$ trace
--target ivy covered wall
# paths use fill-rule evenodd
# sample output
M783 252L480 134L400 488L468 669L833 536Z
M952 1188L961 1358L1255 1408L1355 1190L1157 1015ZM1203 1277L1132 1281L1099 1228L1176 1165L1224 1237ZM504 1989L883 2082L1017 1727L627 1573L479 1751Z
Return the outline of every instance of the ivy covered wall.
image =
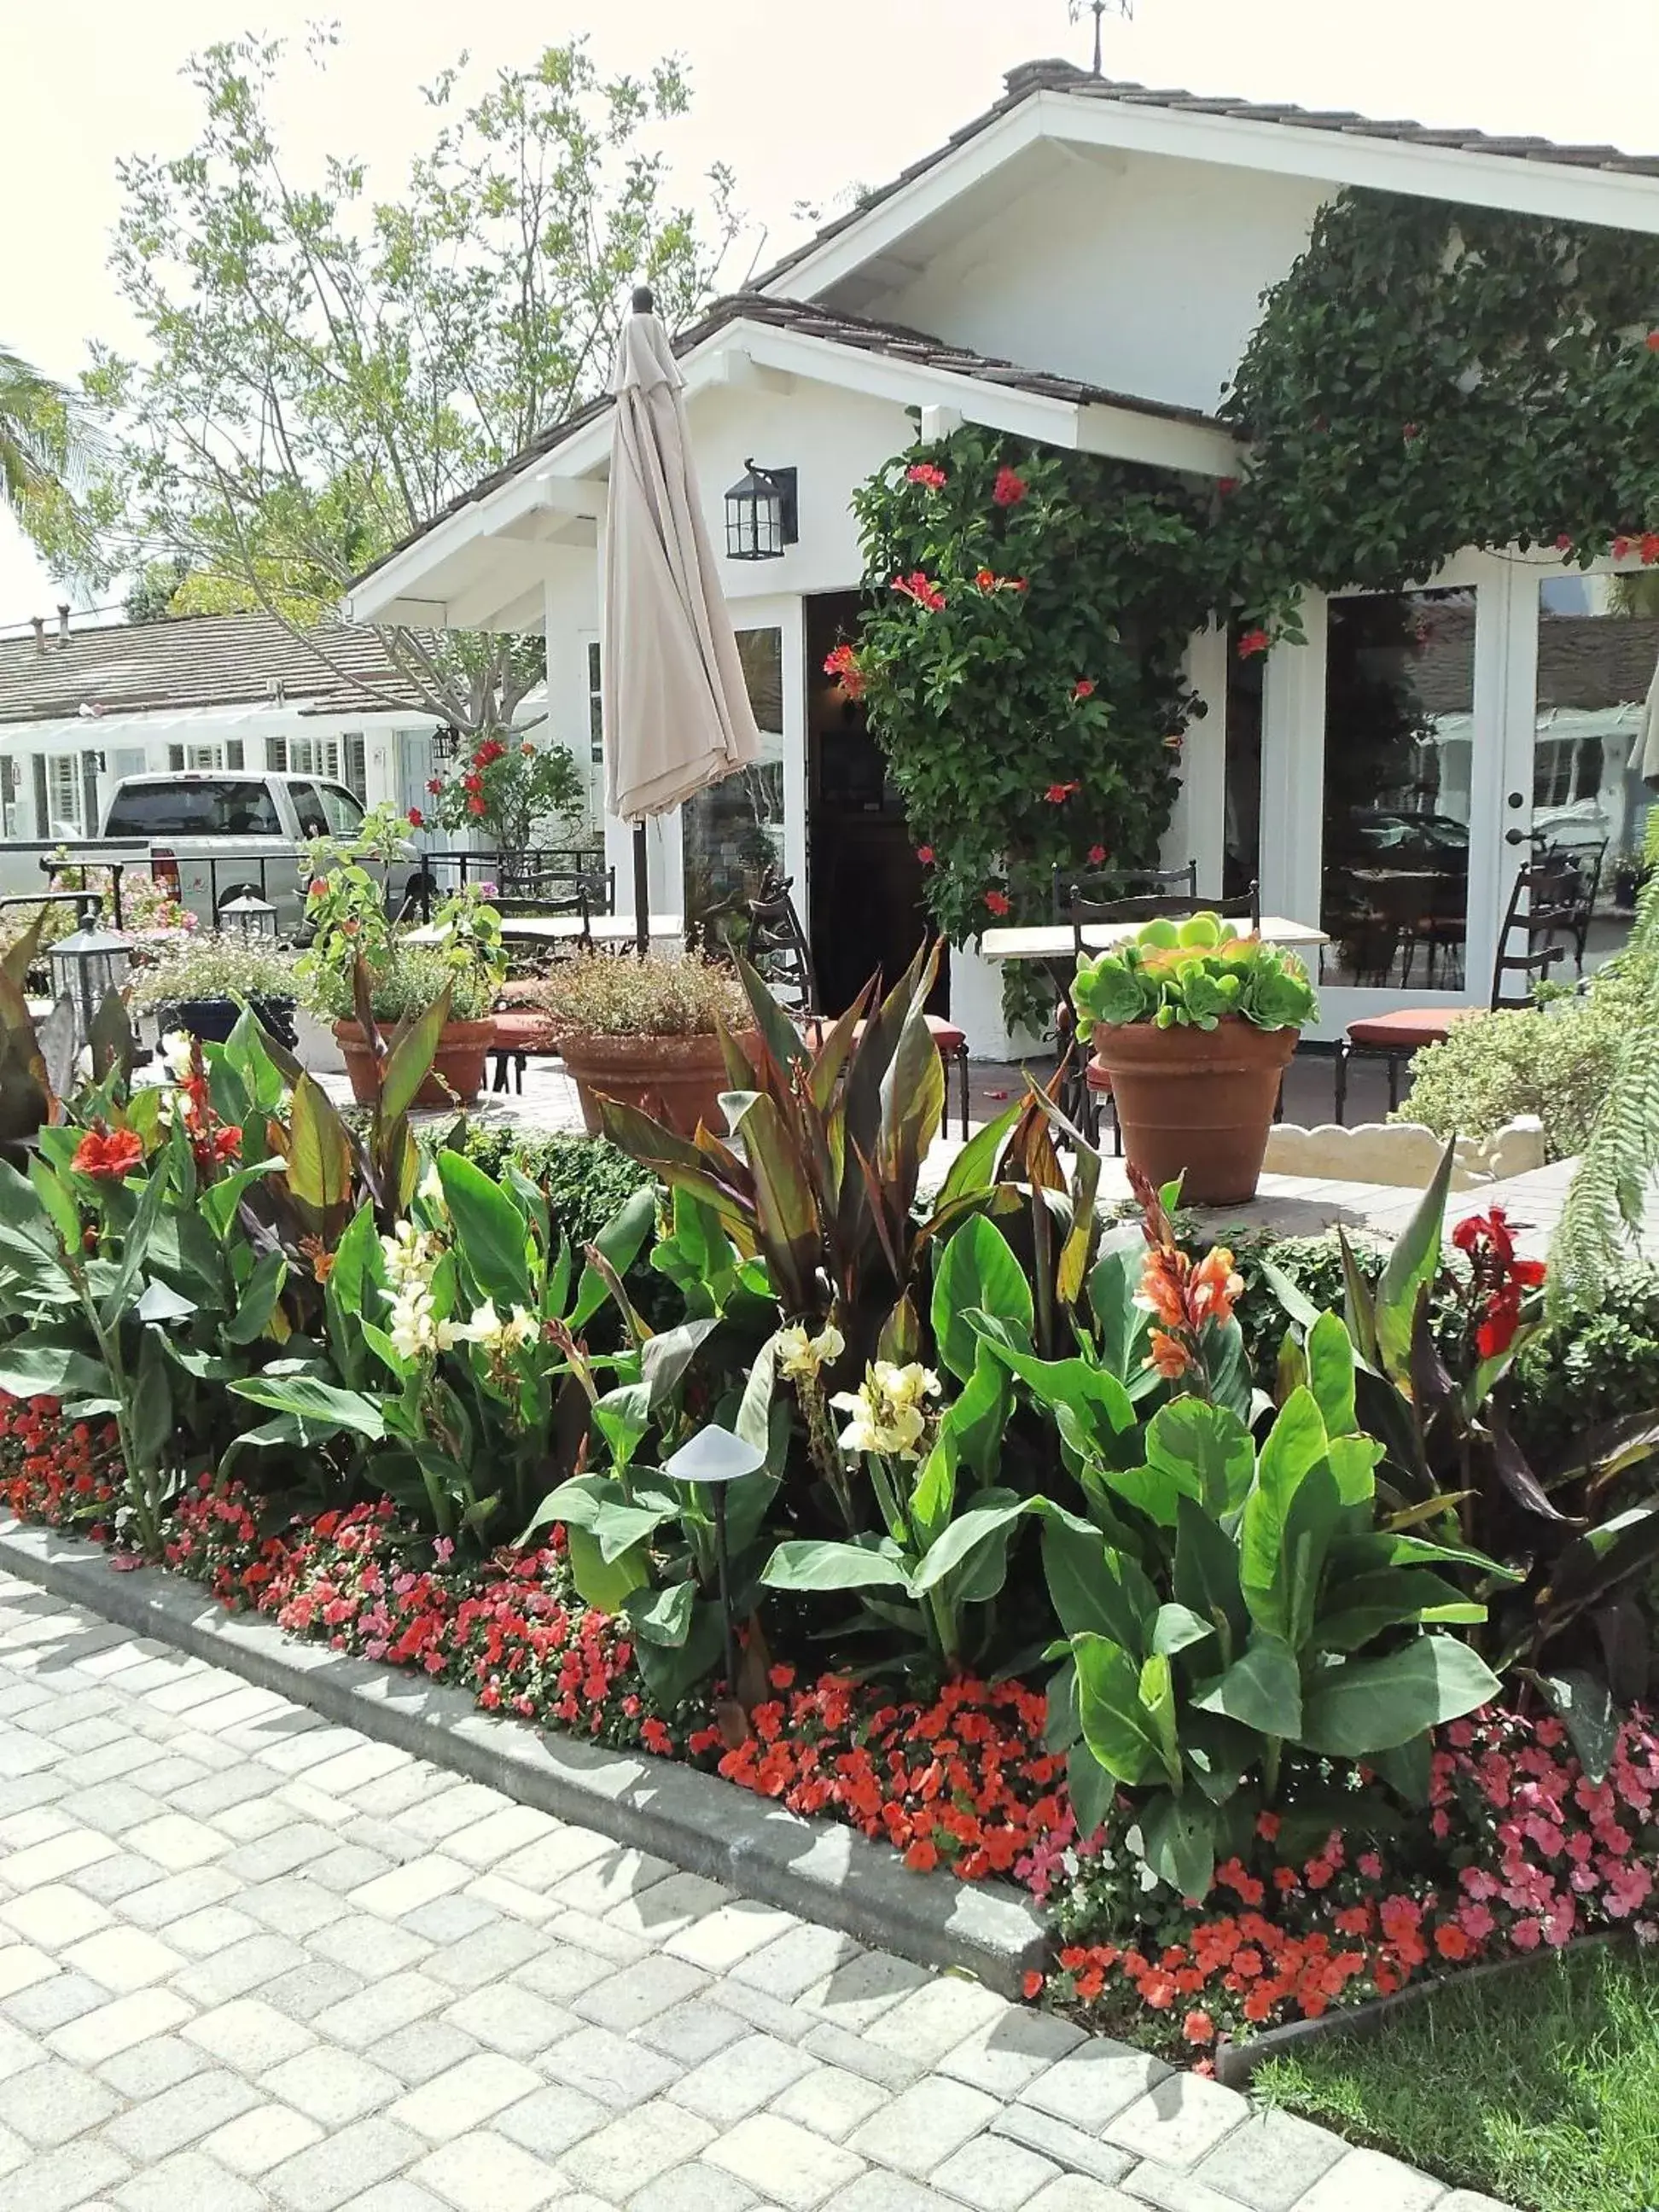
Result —
M1583 564L1610 552L1659 563L1659 239L1355 191L1321 213L1304 254L1272 291L1222 410L1249 451L1239 480L1216 484L1006 440L973 428L898 456L856 494L870 599L857 641L831 657L844 683L865 699L928 868L928 903L941 928L959 942L997 919L1047 915L1054 869L1155 865L1193 701L1181 672L1188 639L1212 618L1233 622L1241 653L1299 638L1297 603L1303 588L1401 590L1467 548L1551 546Z

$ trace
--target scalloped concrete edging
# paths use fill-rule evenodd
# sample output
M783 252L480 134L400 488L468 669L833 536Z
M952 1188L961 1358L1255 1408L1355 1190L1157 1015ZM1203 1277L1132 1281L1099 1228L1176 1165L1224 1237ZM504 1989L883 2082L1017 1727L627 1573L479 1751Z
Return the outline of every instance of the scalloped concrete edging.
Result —
M143 1636L174 1647L439 1766L453 1770L561 1820L585 1826L723 1884L738 1894L787 1910L927 1966L965 1970L1005 1996L1019 1997L1024 1973L1045 1961L1046 1927L1034 1903L1005 1884L959 1882L939 1872L921 1876L904 1868L899 1853L839 1825L803 1819L714 1776L644 1753L623 1753L483 1713L463 1690L295 1639L263 1616L230 1613L196 1585L155 1567L115 1572L101 1547L33 1526L0 1521L0 1567Z
M1448 1992L1538 1967L1541 1959L1559 1959L1618 1939L1619 1930L1599 1930L1551 1949L1489 1962L1453 1976L1443 1975L1347 2010L1331 2011L1318 2018L1291 2021L1243 2043L1223 2040L1215 2051L1216 2078L1228 2087L1246 2088L1257 2068L1275 2058L1292 2054L1310 2043L1326 2039L1361 2039L1374 2035L1397 2013L1421 2006Z

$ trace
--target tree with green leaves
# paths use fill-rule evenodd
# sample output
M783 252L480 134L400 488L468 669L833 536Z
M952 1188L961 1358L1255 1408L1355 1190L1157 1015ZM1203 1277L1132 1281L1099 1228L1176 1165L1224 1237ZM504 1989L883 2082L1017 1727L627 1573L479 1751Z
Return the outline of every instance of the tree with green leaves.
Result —
M399 706L416 697L439 720L474 738L505 728L544 668L538 641L384 629L391 686L356 679L332 656L325 619L356 575L602 388L629 287L648 281L670 325L689 319L707 297L734 226L729 174L714 170L704 214L672 199L661 136L689 104L686 79L671 58L641 77L603 77L578 39L463 97L465 60L426 90L437 131L393 195L375 197L362 161L330 157L316 175L299 175L279 148L270 112L273 88L290 63L283 43L248 38L212 46L186 66L204 111L198 143L179 157L132 156L118 167L125 197L111 267L146 341L137 358L95 346L86 394L110 441L78 517L47 511L35 534L57 563L149 577L183 563L171 612L264 609L369 699ZM309 60L325 67L333 33L316 32Z
M70 393L8 348L0 344L0 500L28 530L65 529L73 511L72 487L85 466L87 453L83 426Z

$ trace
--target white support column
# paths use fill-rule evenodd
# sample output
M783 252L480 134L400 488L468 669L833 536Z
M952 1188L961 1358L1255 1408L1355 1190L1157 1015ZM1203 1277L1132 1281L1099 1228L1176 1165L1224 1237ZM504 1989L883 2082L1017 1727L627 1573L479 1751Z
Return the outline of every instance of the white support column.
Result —
M1176 804L1163 843L1160 866L1170 870L1196 860L1199 891L1207 896L1220 896L1224 853L1227 676L1227 632L1212 627L1194 635L1188 653L1188 679L1207 711L1188 722L1182 758L1182 775Z
M1310 592L1304 595L1302 612L1307 643L1281 645L1271 652L1264 672L1261 826L1261 900L1263 911L1316 925L1322 907L1327 635L1324 595Z

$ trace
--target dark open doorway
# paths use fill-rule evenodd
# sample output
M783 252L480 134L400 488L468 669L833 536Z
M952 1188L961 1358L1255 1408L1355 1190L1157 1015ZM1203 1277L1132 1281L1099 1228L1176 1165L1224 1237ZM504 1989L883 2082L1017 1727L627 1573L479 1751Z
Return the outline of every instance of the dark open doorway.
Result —
M836 644L856 638L859 594L846 592L811 596L805 601L808 682L807 765L811 896L808 924L821 999L827 1012L840 1012L878 969L889 982L898 977L931 929L921 896L923 873L898 799L860 702L849 698L839 680L823 673L823 660ZM934 1012L948 1012L948 963L929 1006Z

